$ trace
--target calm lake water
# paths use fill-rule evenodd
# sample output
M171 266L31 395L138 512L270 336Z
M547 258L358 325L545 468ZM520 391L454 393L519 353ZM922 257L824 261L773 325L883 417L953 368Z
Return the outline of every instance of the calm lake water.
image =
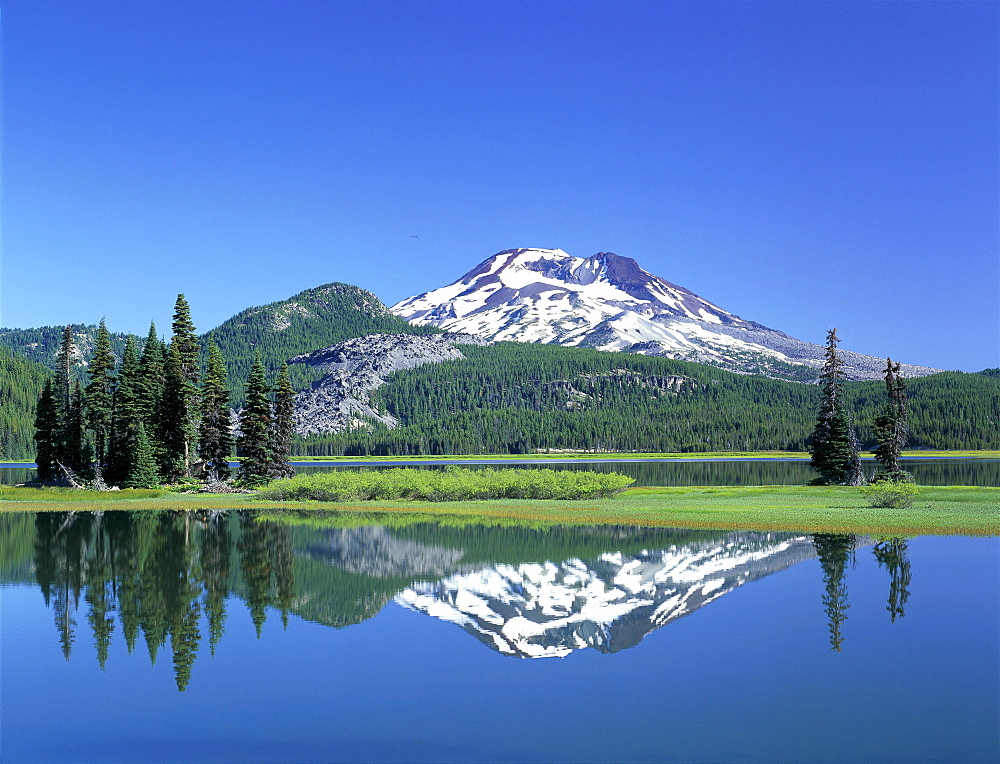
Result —
M928 537L884 541L841 535L600 527L551 528L376 524L372 518L302 520L241 513L0 513L0 756L5 761L282 761L996 761L1000 712L1000 539Z
M637 486L732 485L801 485L815 478L816 474L805 460L774 459L758 460L720 460L699 461L651 460L553 463L547 462L520 463L506 461L488 466L499 466L620 472L634 478ZM917 482L926 485L955 485L1000 486L1000 459L947 458L901 459L902 467L913 474ZM395 466L409 466L427 469L444 469L447 464L420 464L390 465L374 462L363 465L296 465L297 472L306 473L339 469L385 469ZM0 485L14 485L34 479L34 468L22 467L0 467ZM864 469L871 476L876 470L876 462L864 460ZM486 465L472 463L461 465L474 468Z

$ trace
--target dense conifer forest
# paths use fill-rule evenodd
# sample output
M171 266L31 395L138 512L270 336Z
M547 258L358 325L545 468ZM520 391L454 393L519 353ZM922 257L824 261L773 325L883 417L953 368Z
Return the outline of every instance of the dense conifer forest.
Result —
M538 450L671 451L805 449L821 398L818 386L732 373L712 366L662 358L538 344L500 343L490 346L461 346L465 359L398 372L374 394L373 405L399 419L400 427L391 430L377 423L344 433L295 439L292 453L303 455L526 453ZM209 385L218 403L241 409L254 358L259 355L266 379L277 379L285 359L354 337L376 332L427 334L438 330L412 326L390 313L373 295L356 287L335 283L309 290L286 300L246 310L197 338L192 326L185 330L198 361L186 360L189 386L209 370L209 348L215 341L225 373ZM948 372L908 381L910 448L973 449L1000 448L1000 370L989 369L976 374ZM0 332L0 457L10 460L34 459L32 424L46 369L57 369L65 326ZM141 379L149 381L155 398L159 364L167 367L166 345L154 326L144 341L85 325L72 325L73 356L62 397L70 396L70 381L91 386L99 340L104 343L104 374L127 381L115 405L129 406L132 394L139 413L126 415L145 422L145 434L163 473L168 466L156 440L170 439L155 418ZM883 382L847 382L843 398L866 451L876 444L870 426L886 405ZM174 423L181 451L171 457L190 463L194 447L206 434L193 432L194 415ZM94 433L98 450L115 446L98 442L111 435L99 399L114 392L102 382L89 390L98 405L97 418L85 423ZM323 373L304 364L292 364L286 371L291 388L304 389ZM144 369L134 391L129 387L139 365ZM221 410L213 413L216 431L223 420ZM219 464L221 457L204 454L206 462ZM132 438L137 449L140 440L137 423Z
M34 452L33 429L35 406L50 371L42 365L27 359L4 348L0 348L0 456L9 459L33 459Z
M298 440L296 452L309 455L522 453L548 449L593 449L609 451L803 450L813 427L821 393L817 386L731 373L708 366L669 359L536 344L502 343L487 347L460 346L467 358L395 373L373 396L376 406L401 420L398 429L381 427ZM910 422L912 448L979 449L1000 447L1000 380L985 375L948 372L908 381L911 405ZM869 425L886 404L882 381L846 383L846 398L865 448L875 444Z

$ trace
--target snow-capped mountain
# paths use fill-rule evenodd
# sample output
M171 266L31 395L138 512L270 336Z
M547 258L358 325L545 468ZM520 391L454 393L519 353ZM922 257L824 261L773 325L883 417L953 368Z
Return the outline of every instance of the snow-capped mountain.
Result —
M489 258L454 283L399 302L389 310L413 323L431 325L453 332L477 334L489 339L546 343L657 355L718 365L732 370L807 379L822 365L823 348L735 315L687 290L645 271L634 260L605 251L583 259L558 249L521 248L503 251ZM880 378L885 360L844 351L843 355L848 379ZM905 376L923 376L940 370L905 364Z
M526 658L565 656L577 649L591 647L603 652L613 652L636 645L646 634L705 605L744 584L816 556L810 537L783 533L732 533L722 542L689 544L632 555L607 553L594 560L571 559L566 561L491 566L412 586L395 597L397 604L456 624L494 650L504 654Z

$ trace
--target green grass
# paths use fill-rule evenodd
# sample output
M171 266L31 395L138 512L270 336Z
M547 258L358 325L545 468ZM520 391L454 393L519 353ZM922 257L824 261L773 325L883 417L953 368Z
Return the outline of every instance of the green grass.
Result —
M766 486L762 487L715 487L631 488L616 498L563 501L537 499L439 502L411 501L335 502L262 502L249 495L166 494L149 498L134 496L141 491L105 493L75 491L71 499L57 489L6 488L0 491L0 511L49 511L129 509L203 510L207 509L322 510L355 514L385 513L440 518L477 518L484 522L539 524L613 524L708 529L738 529L859 533L889 535L1000 535L1000 487L922 487L911 508L899 509L873 509L857 488L839 487Z
M77 509L76 505L80 503L130 501L140 499L150 499L159 497L168 493L167 489L127 489L101 492L81 489L48 487L43 488L0 486L0 502L23 502L64 503L75 505L71 509Z
M379 470L339 471L299 475L289 479L275 481L256 493L258 500L268 501L311 500L336 502L405 499L440 502L446 501L502 499L549 499L566 500L610 497L619 493L633 482L632 478L615 473L560 471L548 469L501 469L489 468L473 470L450 466L441 471L398 468Z

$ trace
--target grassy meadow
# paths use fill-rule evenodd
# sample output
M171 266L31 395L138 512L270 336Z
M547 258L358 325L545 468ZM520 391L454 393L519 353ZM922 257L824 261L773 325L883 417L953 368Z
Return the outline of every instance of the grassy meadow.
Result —
M416 515L441 519L536 524L600 524L662 526L698 529L742 529L813 532L843 532L894 535L1000 535L1000 487L923 486L912 507L901 509L871 509L859 489L848 487L763 486L759 487L714 487L630 488L612 498L560 500L546 499L514 499L443 501L388 500L373 501L266 501L256 494L182 494L164 491L126 491L102 492L0 487L0 511L193 510L257 509L264 510L326 511L351 516L362 513L376 523L378 516Z

